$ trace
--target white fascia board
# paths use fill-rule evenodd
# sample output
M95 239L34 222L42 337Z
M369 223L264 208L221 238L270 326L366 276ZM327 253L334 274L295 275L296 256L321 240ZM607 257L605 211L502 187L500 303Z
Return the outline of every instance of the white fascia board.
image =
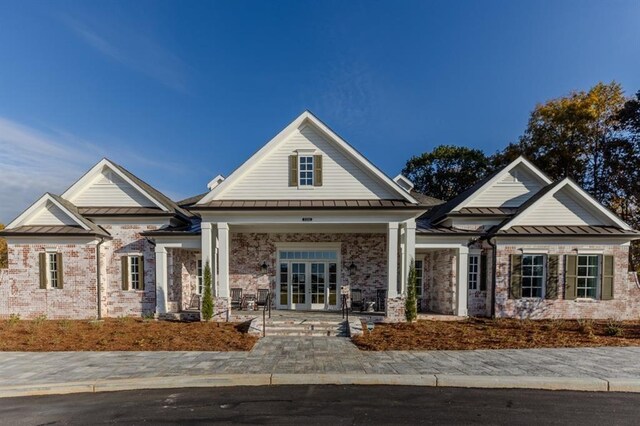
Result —
M554 188L536 201L523 212L515 217L504 225L500 230L505 230L517 225L542 203L567 186L574 190L575 193L583 200L587 202L588 206L596 210L610 219L613 223L626 230L630 230L633 228L617 216L602 205L583 189L576 184L569 178L565 178Z
M595 236L591 235L577 236L524 236L526 237L519 236L497 235L492 238L499 248L505 246L526 246L531 248L533 245L538 244L545 247L550 246L557 246L570 247L570 251L575 247L586 246L590 247L597 246L627 246L631 240L636 238L628 236Z
M368 160L308 111L305 111L252 156L238 168L225 180L211 191L195 205L200 205L205 204L221 195L254 166L270 153L273 149L290 136L307 121L312 124L352 158L359 165L367 172L379 179L404 199L412 203L419 203L395 182L383 173Z
M520 156L515 160L504 168L491 179L451 210L456 211L464 207L486 190L492 186L502 178L506 174L518 165L523 164L532 172L544 182L548 185L552 183L551 179L524 157Z
M96 176L100 173L103 167L107 167L128 183L154 204L162 210L168 212L169 210L161 203L130 179L123 173L112 163L108 159L103 158L77 181L62 194L61 197L67 200L71 201L74 196L92 182Z
M50 202L60 209L77 224L86 230L91 230L88 226L78 219L75 214L71 212L62 205L48 193L46 193L26 210L10 223L7 225L6 229L11 229L19 226L34 214L41 208L46 208L46 202Z
M9 245L22 244L35 244L42 245L56 249L56 246L72 244L95 244L100 243L101 239L91 236L84 237L68 236L55 235L45 236L41 235L31 236L21 235L23 236L7 236L3 237Z

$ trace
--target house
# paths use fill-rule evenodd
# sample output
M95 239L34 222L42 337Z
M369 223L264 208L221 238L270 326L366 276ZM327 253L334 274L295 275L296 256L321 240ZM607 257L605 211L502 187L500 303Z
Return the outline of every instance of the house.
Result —
M640 235L569 180L553 182L523 157L446 203L416 192L406 177L389 178L313 114L304 112L227 177L215 176L204 193L176 203L114 162L104 158L61 195L45 194L0 233L9 243L9 268L0 275L0 317L18 314L25 318L45 315L49 318L85 318L150 315L170 316L193 308L203 290L203 272L208 263L212 270L216 320L242 320L251 301L268 296L276 309L305 310L340 310L342 287L367 307L383 312L389 321L403 320L409 267L415 263L418 277L419 308L424 311L457 316L631 318L640 312L640 290L628 271L628 244Z

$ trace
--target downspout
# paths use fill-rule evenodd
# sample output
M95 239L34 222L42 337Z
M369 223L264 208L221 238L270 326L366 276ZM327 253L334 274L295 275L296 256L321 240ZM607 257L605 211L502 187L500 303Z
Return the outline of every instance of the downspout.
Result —
M497 264L497 249L495 240L492 241L491 235L486 241L492 248L492 269L491 292L491 318L495 318L495 304L496 284L497 270L496 272Z
M96 269L97 291L97 319L100 320L102 319L101 298L102 294L101 285L101 273L100 250L100 246L104 243L105 239L104 237L100 237L100 241L96 244Z

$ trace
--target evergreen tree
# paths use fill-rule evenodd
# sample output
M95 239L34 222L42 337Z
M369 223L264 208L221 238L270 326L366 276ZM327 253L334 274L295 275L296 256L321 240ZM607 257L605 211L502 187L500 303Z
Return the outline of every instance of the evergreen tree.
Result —
M405 314L407 322L413 322L417 317L417 295L416 291L417 281L417 277L414 263L412 260L411 264L408 277L408 282L407 293L405 301Z
M201 310L202 319L206 321L210 321L212 319L214 311L214 306L212 294L212 286L211 271L210 266L208 260L205 265L203 280L204 282L204 288L202 304L202 312Z

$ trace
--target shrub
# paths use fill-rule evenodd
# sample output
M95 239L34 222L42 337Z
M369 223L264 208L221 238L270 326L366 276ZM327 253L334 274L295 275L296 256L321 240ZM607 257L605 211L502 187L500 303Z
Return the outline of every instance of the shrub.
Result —
M47 316L45 314L41 314L33 319L33 321L32 321L34 325L38 326L42 324L47 320Z
M407 287L407 291L405 303L405 314L407 322L413 322L417 317L417 297L416 293L417 277L415 267L412 261L409 271Z
M20 315L18 314L11 314L9 317L8 323L11 325L13 325L17 324L20 320Z
M155 314L152 312L147 312L142 314L142 317L144 321L150 321L155 319Z
M590 335L588 336L593 336L593 320L589 319L578 319L577 321L578 325L578 329L580 333Z
M604 331L607 336L616 337L620 337L623 335L623 331L622 324L620 321L610 318L609 320L608 318Z
M213 317L214 306L213 301L211 281L211 270L208 260L205 265L203 276L204 291L203 292L202 308L201 311L202 319L206 321L210 321Z

